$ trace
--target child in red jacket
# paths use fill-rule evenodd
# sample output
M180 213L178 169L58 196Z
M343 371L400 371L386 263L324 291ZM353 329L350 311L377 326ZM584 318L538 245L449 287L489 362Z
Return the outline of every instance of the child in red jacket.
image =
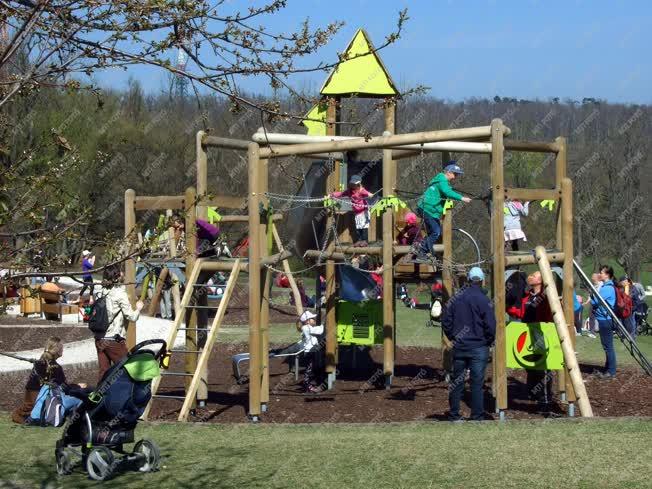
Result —
M352 175L349 181L349 187L346 191L330 193L330 197L337 198L346 197L350 198L352 207L355 217L356 234L354 243L363 246L367 246L368 236L368 231L370 220L369 206L367 200L372 194L363 187L362 182L362 178L358 175Z

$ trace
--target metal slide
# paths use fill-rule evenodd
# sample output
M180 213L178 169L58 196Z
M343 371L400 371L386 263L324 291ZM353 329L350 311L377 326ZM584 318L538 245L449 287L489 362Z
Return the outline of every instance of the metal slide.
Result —
M608 305L595 288L590 280L583 271L577 261L573 260L573 264L575 269L583 283L587 286L590 291L592 296L598 298L603 307L608 311L616 327L616 334L630 354L648 375L652 375L652 366L646 357L641 351L636 343L612 309Z

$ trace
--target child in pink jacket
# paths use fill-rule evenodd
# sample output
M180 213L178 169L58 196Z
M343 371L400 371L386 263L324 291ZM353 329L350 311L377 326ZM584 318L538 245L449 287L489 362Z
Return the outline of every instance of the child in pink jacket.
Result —
M369 206L367 200L372 194L362 186L362 178L358 175L352 175L349 181L349 187L346 191L330 193L330 196L334 198L346 197L350 198L353 211L355 216L356 236L354 241L356 244L366 246L368 239L368 230L370 222Z

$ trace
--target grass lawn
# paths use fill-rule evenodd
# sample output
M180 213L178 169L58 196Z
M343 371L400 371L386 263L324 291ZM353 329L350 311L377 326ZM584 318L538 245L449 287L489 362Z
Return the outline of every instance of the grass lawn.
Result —
M560 487L612 488L650 487L649 451L652 423L648 420L622 420L486 423L413 423L398 425L301 425L291 426L140 424L136 435L151 438L159 444L164 458L160 472L147 474L131 472L120 474L101 487L154 487L158 489L193 487L230 488L306 488L319 487L428 488L515 487L541 488ZM3 487L99 487L79 470L67 477L57 477L52 449L61 430L10 426L6 419L1 421L3 455L0 459L0 479Z

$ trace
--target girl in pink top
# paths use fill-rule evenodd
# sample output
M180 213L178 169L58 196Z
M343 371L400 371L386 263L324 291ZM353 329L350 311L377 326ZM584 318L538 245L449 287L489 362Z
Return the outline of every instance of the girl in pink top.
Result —
M346 191L330 193L330 196L334 198L346 197L350 198L353 211L355 216L356 235L355 243L362 245L366 245L368 240L368 231L370 220L369 208L367 200L372 194L362 186L362 178L358 175L352 175L349 181L349 187Z

